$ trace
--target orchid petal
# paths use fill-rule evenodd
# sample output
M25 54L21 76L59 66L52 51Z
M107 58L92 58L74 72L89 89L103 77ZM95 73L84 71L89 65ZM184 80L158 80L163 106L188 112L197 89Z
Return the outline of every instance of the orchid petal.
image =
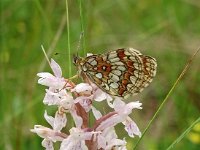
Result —
M55 119L51 116L48 115L46 110L45 109L44 117L49 124L53 127L54 127L54 121Z
M81 127L83 123L83 119L79 116L77 114L75 110L71 110L70 112L72 116L74 121L77 128L81 128Z
M52 59L51 60L51 64L50 65L55 76L59 78L63 77L62 76L62 71L59 65Z
M57 111L55 116L54 123L54 128L52 128L56 131L61 131L64 126L65 128L67 121L66 114L65 113L63 114L59 114Z
M42 146L45 147L46 150L54 150L53 143L52 141L45 139L42 141Z
M107 94L107 104L108 104L110 108L114 108L114 107L113 103L110 102L114 100L113 99L110 95Z
M115 111L119 111L125 106L125 102L124 102L119 98L118 97L114 100L113 104Z
M78 103L84 108L86 112L89 112L91 108L92 102L91 100L93 96L92 95L90 96L86 97L88 96L81 96L77 97L74 101L74 103Z
M45 139L50 140L54 142L58 141L62 141L66 136L66 135L60 132L55 131L49 128L39 125L35 125L34 128L35 129L30 129L32 130L30 131L35 133L39 136Z
M92 87L87 83L81 83L77 85L76 86L72 91L77 91L75 92L79 93L87 91L92 91Z
M52 76L54 75L47 74L49 75L45 74L45 76L41 77L38 81L39 84L50 87L55 87L53 88L59 89L63 88L66 83L64 79L65 78L59 78Z
M37 76L41 78L49 78L54 77L51 73L47 72L40 72L42 73L37 73Z
M116 114L112 116L101 122L101 123L96 129L96 131L100 131L105 129L109 127L113 127L117 124L123 121L124 118L121 118L121 116L117 114Z
M141 137L141 133L138 127L134 121L129 117L127 117L127 119L122 123L125 125L125 129L129 135L129 136L133 138L134 136L135 135L139 135L137 136Z
M43 103L49 105L58 105L60 101L60 99L57 93L55 93L47 89L46 88L46 93L44 99L43 98Z
M105 149L106 147L106 141L105 137L100 134L99 136L98 134L98 142L97 140L98 145L98 149L102 148Z
M97 110L94 106L91 106L93 114L96 120L97 120L102 117L102 116L101 112Z
M60 150L88 150L87 146L85 145L85 141L80 141L73 138L73 136L69 136L67 139L63 140L63 142L61 144Z
M120 139L113 139L111 141L109 141L109 145L105 148L105 150L109 150L113 148L113 146L120 146L120 149L122 149L123 148L123 150L125 150L126 149L126 143L128 143L125 140L120 140ZM125 148L125 149L124 149Z
M98 102L105 100L107 98L107 94L100 89L97 89L94 94L94 100Z

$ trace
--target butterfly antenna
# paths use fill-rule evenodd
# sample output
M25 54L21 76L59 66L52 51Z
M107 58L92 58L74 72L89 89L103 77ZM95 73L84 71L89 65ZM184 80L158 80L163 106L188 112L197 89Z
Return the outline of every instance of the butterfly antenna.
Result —
M81 42L83 38L84 34L84 31L82 31L80 35L77 47L77 54L76 54L78 57L78 52L80 49Z

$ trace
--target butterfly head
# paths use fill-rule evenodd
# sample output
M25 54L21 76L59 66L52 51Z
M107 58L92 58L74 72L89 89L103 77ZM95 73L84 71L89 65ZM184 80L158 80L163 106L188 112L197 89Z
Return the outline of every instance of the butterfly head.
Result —
M81 59L82 58L77 55L79 54L74 54L73 57L73 63L76 67L78 65Z

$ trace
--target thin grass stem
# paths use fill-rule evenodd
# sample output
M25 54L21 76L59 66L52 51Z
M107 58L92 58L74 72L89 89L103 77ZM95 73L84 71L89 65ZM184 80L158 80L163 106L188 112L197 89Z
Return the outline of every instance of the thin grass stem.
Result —
M67 48L68 56L68 63L69 71L68 69L69 73L69 77L71 77L72 72L71 63L71 54L70 39L70 35L69 20L69 13L68 4L68 0L66 0L66 12L67 26L67 40L68 50Z
M50 67L51 65L50 61L47 55L43 46L42 44L41 47L46 59L49 64Z
M182 140L192 129L196 124L200 122L200 117L194 121L181 135L167 148L167 150L171 150L175 145L176 144Z

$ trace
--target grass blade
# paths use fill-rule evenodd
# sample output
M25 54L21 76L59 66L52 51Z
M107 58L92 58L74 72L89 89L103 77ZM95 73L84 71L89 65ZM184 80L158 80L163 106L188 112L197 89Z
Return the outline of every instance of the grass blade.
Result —
M169 150L173 148L175 144L176 144L182 140L192 129L199 121L200 123L200 117L190 125L178 138L166 149Z
M67 51L68 57L68 65L69 69L68 71L69 73L68 74L70 78L72 74L71 61L71 54L70 39L70 35L69 20L69 13L68 4L68 0L66 0L66 12L67 26L67 43L68 47Z

